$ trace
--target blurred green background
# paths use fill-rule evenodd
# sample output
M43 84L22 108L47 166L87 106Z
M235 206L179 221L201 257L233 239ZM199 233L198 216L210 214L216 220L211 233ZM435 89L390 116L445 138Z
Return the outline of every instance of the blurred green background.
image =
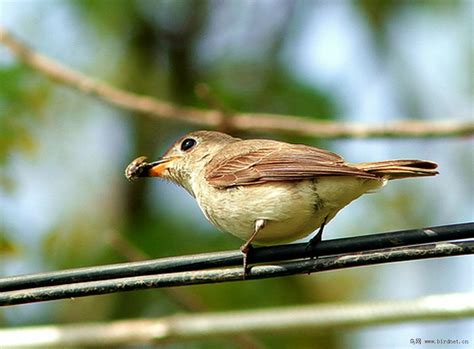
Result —
M473 1L462 1L223 1L35 0L0 0L0 23L32 47L74 69L127 90L190 106L211 107L195 95L196 84L206 83L215 98L231 110L299 115L307 117L378 124L400 119L473 119ZM194 128L188 125L168 120L160 122L113 107L106 103L50 81L20 63L0 45L0 276L238 248L242 243L234 237L220 233L205 220L193 200L181 189L154 179L129 183L122 174L127 164L139 155L157 158L175 139ZM257 281L135 292L14 307L0 311L0 327L164 316L185 312L253 309L337 301L408 298L432 294L474 290L472 257L459 257ZM345 209L325 230L325 239L367 233L469 221L473 219L473 143L467 139L397 140L347 140L325 141L268 134L263 136L319 146L341 153L348 161L369 161L393 158L422 158L440 163L440 177L393 182L379 194L365 196ZM251 342L267 348L336 348L409 347L410 337L451 336L466 337L474 322L464 320L423 324L413 323L354 330L252 336ZM219 338L164 346L171 348L241 348L244 342ZM262 134L235 134L248 139Z

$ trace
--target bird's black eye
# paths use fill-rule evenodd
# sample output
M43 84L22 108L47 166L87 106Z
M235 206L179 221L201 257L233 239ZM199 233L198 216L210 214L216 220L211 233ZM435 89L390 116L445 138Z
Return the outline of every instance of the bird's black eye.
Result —
M186 138L181 144L181 150L183 151L187 151L193 147L196 143L196 140L191 138Z

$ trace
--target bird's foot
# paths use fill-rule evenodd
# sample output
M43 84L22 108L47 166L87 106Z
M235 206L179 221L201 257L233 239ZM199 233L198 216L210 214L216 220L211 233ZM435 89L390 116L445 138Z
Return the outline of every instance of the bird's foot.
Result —
M306 247L306 252L313 258L317 257L318 256L314 256L314 250L317 245L322 241L322 239L324 228L327 222L328 217L326 216L323 222L316 235L312 238L311 238Z
M243 278L244 280L248 277L250 269L249 270L248 263L248 259L249 255L253 249L253 246L249 243L245 243L245 244L241 246L240 250L243 255L243 269L244 273L243 274Z

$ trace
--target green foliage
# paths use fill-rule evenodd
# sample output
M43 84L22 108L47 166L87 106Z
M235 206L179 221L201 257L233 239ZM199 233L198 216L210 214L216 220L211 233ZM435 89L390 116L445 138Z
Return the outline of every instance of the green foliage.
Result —
M2 231L0 227L0 261L2 258L19 256L20 255L22 250L22 246L17 243L13 242L12 240L7 237L5 231Z
M282 65L278 64L269 68L265 62L257 62L248 61L244 62L228 62L206 72L202 79L208 83L214 96L232 110L243 112L262 112L306 116L318 119L329 119L338 114L337 107L328 91L320 90L296 78ZM200 106L210 107L202 102Z
M43 79L31 74L30 70L20 65L15 65L7 67L0 67L0 81L2 82L0 90L0 165L6 161L9 155L18 151L24 154L33 155L37 146L34 133L35 128L39 126L42 120L43 110L47 104L49 93L49 85Z
M125 0L104 0L100 1L88 0L75 0L68 3L68 5L77 8L86 21L93 25L96 30L100 30L115 31L119 28L131 29L136 20L135 11L136 8L135 1Z

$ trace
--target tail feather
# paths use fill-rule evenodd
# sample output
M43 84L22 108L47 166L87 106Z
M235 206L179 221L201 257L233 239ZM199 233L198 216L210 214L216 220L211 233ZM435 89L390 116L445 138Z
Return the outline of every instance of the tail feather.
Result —
M389 180L407 178L411 177L432 176L437 175L439 172L435 170L438 166L435 162L424 160L389 160L380 162L360 163L354 165L354 166L369 173L375 174L375 175L386 178Z

